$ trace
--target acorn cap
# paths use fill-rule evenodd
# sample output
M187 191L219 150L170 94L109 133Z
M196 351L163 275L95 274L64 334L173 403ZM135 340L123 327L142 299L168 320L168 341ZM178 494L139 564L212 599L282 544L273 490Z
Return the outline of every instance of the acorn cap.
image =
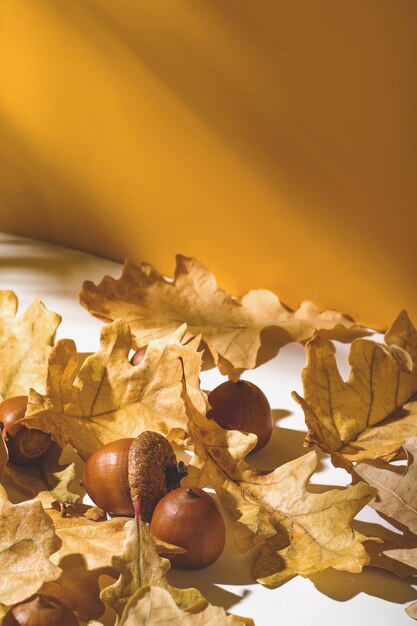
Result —
M173 448L167 439L159 433L151 431L144 431L131 443L128 454L128 481L132 502L139 501L141 517L145 522L150 522L155 506L165 494L179 486L181 478L187 474L186 465L181 462L177 463L176 457Z

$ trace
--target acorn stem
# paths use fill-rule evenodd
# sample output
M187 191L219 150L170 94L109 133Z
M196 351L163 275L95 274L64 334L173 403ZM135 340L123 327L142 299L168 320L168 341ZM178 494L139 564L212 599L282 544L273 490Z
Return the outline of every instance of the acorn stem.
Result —
M59 502L61 518L62 516L63 518L67 517L67 507L65 503L63 502Z
M187 467L182 460L174 465L168 465L165 472L166 478L166 483L169 490L179 487L181 479L187 476L188 472Z

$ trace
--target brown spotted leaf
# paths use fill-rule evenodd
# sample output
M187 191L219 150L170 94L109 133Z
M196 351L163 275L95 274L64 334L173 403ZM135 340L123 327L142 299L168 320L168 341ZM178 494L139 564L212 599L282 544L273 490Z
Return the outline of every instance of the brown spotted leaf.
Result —
M68 442L75 448L84 460L104 444L125 437L134 437L146 430L154 430L173 440L186 430L187 422L181 394L181 379L182 373L179 357L182 358L193 389L199 389L199 373L201 365L201 354L197 351L198 339L184 345L185 326L181 327L174 334L149 344L144 360L138 365L132 365L129 360L129 352L132 346L130 328L124 320L118 320L102 329L100 350L86 358L77 374L77 353L74 343L69 340L60 340L53 349L49 359L46 395L31 392L24 422L28 427L34 427L51 433L56 442L62 447Z
M283 305L275 294L266 290L253 290L240 297L231 296L218 287L215 276L196 259L176 255L177 262L173 281L168 280L149 264L143 262L138 268L126 260L121 278L116 280L106 275L98 286L87 280L80 294L80 302L92 314L106 322L122 317L129 322L138 348L172 332L183 323L187 323L187 337L201 336L216 364L224 374L235 375L243 370L253 368L277 353L282 346L292 341L306 341L320 328L335 338L345 338L366 334L363 329L359 329L350 318L331 310L320 311L310 302L304 302L294 311ZM260 350L265 342L271 344L271 350Z
M331 455L334 464L351 469L352 462L382 458L389 460L397 454L405 440L417 435L417 401L412 401L417 391L417 332L404 310L385 334L385 346L369 340L356 339L352 344L349 356L351 372L346 383L341 377L336 364L333 344L316 336L306 345L307 365L303 371L304 399L294 392L293 397L302 406L309 431L306 441L309 445L316 444Z
M62 571L52 562L51 555L59 549L60 541L55 531L51 520L43 509L40 502L29 501L14 505L9 502L4 491L0 486L0 571L2 572L0 590L0 604L11 605L20 602L39 590L43 583L57 579Z
M374 495L374 489L363 483L341 489L332 489L319 494L309 493L307 483L317 467L317 455L313 451L270 472L260 471L248 465L243 459L256 443L256 436L222 429L215 421L207 419L193 404L184 387L184 397L190 422L189 429L196 453L189 464L188 483L202 487L211 487L215 489L223 505L230 511L236 522L235 537L239 549L246 550L261 541L265 540L255 564L254 574L258 581L269 587L276 587L297 574L307 576L330 567L351 572L358 572L370 561L362 543L367 538L352 529L351 523L355 515Z

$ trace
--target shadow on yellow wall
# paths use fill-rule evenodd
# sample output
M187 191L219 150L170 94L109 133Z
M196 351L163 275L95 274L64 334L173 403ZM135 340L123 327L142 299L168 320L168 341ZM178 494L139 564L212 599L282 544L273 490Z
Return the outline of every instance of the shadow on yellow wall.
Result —
M416 251L415 247L417 184L416 154L417 108L417 4L412 0L325 1L291 0L165 1L95 0L18 0L0 6L0 229L46 239L116 259L149 260L169 275L176 252L197 256L218 275L221 285L236 293L252 287L270 287L292 306L304 298L351 313L361 322L386 326L401 307L407 306L417 322Z

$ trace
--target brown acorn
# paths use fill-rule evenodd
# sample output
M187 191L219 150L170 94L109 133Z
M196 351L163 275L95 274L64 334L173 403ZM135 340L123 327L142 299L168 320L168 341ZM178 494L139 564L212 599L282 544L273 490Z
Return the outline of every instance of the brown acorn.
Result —
M97 506L110 514L134 516L133 500L139 498L142 518L149 523L156 504L167 492L178 487L181 479L188 473L185 464L177 461L172 447L166 438L160 434L152 431L145 431L135 439L129 438L121 439L107 444L95 452L86 462L82 484L91 498Z
M224 549L225 541L225 528L224 521L216 502L208 493L197 487L188 488L182 487L170 492L159 501L154 511L150 527L151 533L156 537L166 542L186 549L186 554L177 554L169 558L173 566L183 569L198 569L206 567L218 559Z
M266 397L259 387L248 381L239 380L235 382L230 380L217 386L208 396L208 401L212 408L207 412L207 417L214 420L224 429L241 431L256 434L258 438L257 444L253 451L259 450L267 444L272 434L273 427L271 407Z
M147 348L147 346L144 346L135 351L130 361L132 365L139 365L143 360L144 359Z
M0 421L3 425L2 434L8 448L10 463L17 465L25 465L36 462L46 455L52 443L52 439L49 434L37 429L30 429L23 425L20 420L25 416L28 400L28 396L15 396L7 399L0 403Z
M58 600L50 596L41 594L37 594L11 608L6 615L2 623L5 626L78 626L79 623L73 612Z

